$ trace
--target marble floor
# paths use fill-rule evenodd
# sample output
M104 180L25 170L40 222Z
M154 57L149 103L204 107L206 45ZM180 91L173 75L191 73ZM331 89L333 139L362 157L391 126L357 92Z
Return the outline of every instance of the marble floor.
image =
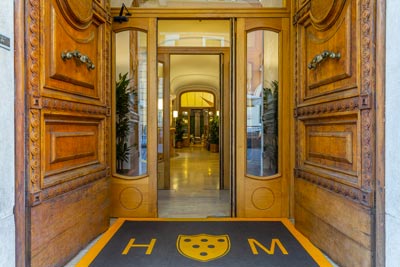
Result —
M219 187L220 174L219 169L219 153L212 153L208 151L202 146L191 146L176 150L177 156L171 158L170 165L170 172L171 190L158 190L158 211L159 217L172 218L194 218L217 217L223 217L230 216L230 190L220 190Z

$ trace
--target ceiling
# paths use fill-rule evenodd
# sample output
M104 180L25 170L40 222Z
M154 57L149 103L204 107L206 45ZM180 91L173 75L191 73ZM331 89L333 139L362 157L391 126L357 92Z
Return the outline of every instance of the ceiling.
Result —
M171 96L175 96L177 91L186 89L195 90L210 89L208 90L218 91L219 87L219 55L171 55L170 80L170 92Z
M156 8L161 7L174 8L191 7L189 8L204 7L208 8L221 7L237 8L268 7L282 7L285 0L183 0L179 1L169 0L138 0L140 7L149 8ZM129 8L132 4L133 0L111 0L111 7L121 7L123 2Z

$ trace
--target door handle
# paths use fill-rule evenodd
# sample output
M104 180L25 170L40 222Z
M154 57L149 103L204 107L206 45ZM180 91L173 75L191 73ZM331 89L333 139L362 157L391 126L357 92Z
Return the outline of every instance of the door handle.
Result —
M313 70L317 68L318 64L327 59L328 58L336 59L340 59L341 57L341 56L340 52L336 53L333 53L335 52L325 50L321 53L315 56L312 60L308 65L308 69Z
M91 60L88 56L81 53L77 50L72 50L74 51L68 51L62 52L61 57L63 60L64 61L74 58L76 58L76 60L80 60L77 62L85 63L89 71L95 69L95 66Z

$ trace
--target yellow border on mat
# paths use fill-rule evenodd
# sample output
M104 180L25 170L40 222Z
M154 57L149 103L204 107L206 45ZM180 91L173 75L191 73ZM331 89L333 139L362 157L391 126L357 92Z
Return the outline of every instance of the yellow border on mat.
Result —
M85 267L89 266L92 262L106 245L114 235L119 229L125 221L125 219L119 218L111 226L101 237L94 245L77 264L76 267Z
M303 247L314 260L316 262L321 266L319 267L334 267L322 253L319 249L314 246L309 239L308 239L298 231L292 223L287 219L281 219L282 222L286 227L289 231L297 240Z
M283 223L289 231L320 267L333 267L331 263L327 259L318 248L317 248L304 236L296 229L289 219L285 218L118 218L115 222L101 237L94 245L77 264L76 267L85 267L89 266L114 235L119 229L125 221L279 221Z

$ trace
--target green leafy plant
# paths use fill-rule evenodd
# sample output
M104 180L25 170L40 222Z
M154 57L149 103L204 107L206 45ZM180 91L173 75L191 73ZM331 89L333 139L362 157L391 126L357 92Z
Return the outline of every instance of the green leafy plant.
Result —
M177 142L181 142L183 141L184 129L184 121L182 116L180 115L176 118L175 129L175 141Z
M117 168L117 172L121 172L123 168L123 162L127 162L132 146L128 146L127 141L127 136L128 138L130 128L128 115L130 111L129 109L130 105L130 100L131 96L136 94L134 90L129 86L131 79L127 79L128 73L125 73L123 76L120 72L119 79L116 83L116 154Z
M219 117L215 115L215 116L212 117L209 124L209 143L212 144L219 144Z

